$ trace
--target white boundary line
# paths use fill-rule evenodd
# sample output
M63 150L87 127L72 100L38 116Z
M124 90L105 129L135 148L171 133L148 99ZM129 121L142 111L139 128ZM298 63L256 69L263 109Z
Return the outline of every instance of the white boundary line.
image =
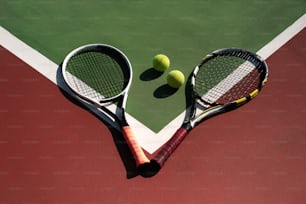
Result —
M266 59L279 49L297 34L301 31L306 27L306 13L303 15L298 19L291 25L278 35L271 41L258 51L257 50L257 54L261 56L265 59Z
M33 68L51 81L56 84L56 77L58 65L53 62L37 51L20 40L1 26L0 27L0 45L8 50ZM151 130L140 122L130 115L126 114L127 119L132 127L136 133L136 136L140 144L144 149L150 153L152 153L158 149L162 145L171 137L182 122L185 116L185 111L177 117L164 127L160 132L156 133ZM298 33L306 26L306 14L304 14L290 26L285 30L277 36L270 42L256 53L266 59L291 39Z
M34 69L46 77L53 82L56 83L56 73L58 66L58 65L53 62L43 55L20 40L1 26L0 27L0 45L2 46L29 65Z

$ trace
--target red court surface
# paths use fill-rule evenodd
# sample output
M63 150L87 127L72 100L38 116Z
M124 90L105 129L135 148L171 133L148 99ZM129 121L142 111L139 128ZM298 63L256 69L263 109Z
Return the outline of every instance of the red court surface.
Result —
M133 162L125 155L124 144L120 143L121 136L111 130L97 118L67 99L56 86L6 50L0 46L1 65L0 74L0 93L1 97L0 120L0 204L94 204L115 203L143 204L147 203L230 204L244 203L251 204L299 204L306 203L306 87L306 28L267 60L270 70L269 81L258 97L246 105L232 112L210 119L193 130L160 172L152 178L144 178L133 174Z

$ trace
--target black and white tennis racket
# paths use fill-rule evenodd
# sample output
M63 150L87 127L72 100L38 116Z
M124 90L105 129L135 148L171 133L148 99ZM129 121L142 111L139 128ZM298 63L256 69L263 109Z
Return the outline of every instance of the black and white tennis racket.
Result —
M199 65L195 67L191 75L191 79L188 87L186 87L186 101L191 105L187 108L185 118L183 123L167 143L165 143L155 157L151 160L151 164L154 170L152 174L157 173L169 157L184 139L188 133L193 128L205 120L211 117L238 107L253 99L259 92L264 84L267 80L268 72L268 68L266 62L258 56L258 55L245 50L234 48L226 48L215 51L204 58Z
M144 166L149 163L149 160L138 143L132 131L125 118L125 110L128 93L132 80L132 68L128 59L124 53L115 47L103 44L90 44L77 48L69 53L64 60L62 66L62 74L64 80L76 98L82 102L82 100L96 107L101 111L105 112L108 117L112 117L120 126L125 139L134 157L137 166Z

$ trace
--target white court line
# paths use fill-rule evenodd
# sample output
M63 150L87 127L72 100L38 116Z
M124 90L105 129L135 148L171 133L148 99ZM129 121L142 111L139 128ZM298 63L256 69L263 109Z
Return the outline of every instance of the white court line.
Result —
M266 59L279 49L291 39L300 32L306 27L306 13L299 18L291 25L278 35L261 49L257 51L257 54L265 59Z
M53 62L34 49L29 46L20 40L5 29L0 26L0 45L8 50L29 65L54 83L56 84L56 76L58 65ZM169 140L176 130L181 124L185 116L185 112L183 112L163 128L160 132L156 133L151 130L140 122L130 115L126 114L127 119L134 130L139 143L144 149L150 153L152 153L158 149L162 145ZM277 36L270 42L256 53L265 59L266 59L291 39L298 33L306 26L306 13L285 30Z

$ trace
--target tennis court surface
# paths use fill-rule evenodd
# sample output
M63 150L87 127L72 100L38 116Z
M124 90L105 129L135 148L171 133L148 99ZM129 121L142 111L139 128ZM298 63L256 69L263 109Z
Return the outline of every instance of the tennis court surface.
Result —
M0 111L0 204L41 203L65 204L76 203L84 204L105 203L254 203L271 203L297 204L306 202L306 132L305 128L306 120L305 96L306 74L306 37L305 20L302 20L302 29L288 41L267 58L269 69L269 79L259 96L246 105L236 110L211 119L200 125L192 131L158 174L151 178L144 178L137 175L132 158L120 134L113 128L66 98L52 79L52 75L46 75L35 69L40 66L34 66L18 54L20 50L8 49L1 36L0 59L0 92L2 101ZM136 64L136 79L148 68L142 61L137 61L136 50L129 49L127 40L122 47ZM151 86L153 91L164 83L162 78L152 81L143 81L139 78L136 86L143 85ZM58 65L63 56L54 54L50 63L52 73L56 73L57 66L53 71L53 63ZM183 89L168 98L155 100L176 100L183 97ZM258 45L249 45L251 50L258 50L272 39ZM29 32L25 30L23 34L11 28L8 30L16 35L29 36ZM39 48L40 40L35 43L28 43L41 53L43 49ZM195 65L202 53L198 53L191 62L185 64ZM132 101L130 112L136 117L134 110L136 106ZM139 93L133 92L130 97L135 99ZM290 5L294 7L300 1L293 1ZM158 114L154 113L151 120L155 120ZM64 51L55 53L66 53L71 44ZM120 42L112 41L120 48ZM53 50L49 44L45 50ZM174 131L180 123L174 123ZM153 51L144 58L149 58ZM207 49L221 45L216 44ZM285 20L279 17L278 21Z

